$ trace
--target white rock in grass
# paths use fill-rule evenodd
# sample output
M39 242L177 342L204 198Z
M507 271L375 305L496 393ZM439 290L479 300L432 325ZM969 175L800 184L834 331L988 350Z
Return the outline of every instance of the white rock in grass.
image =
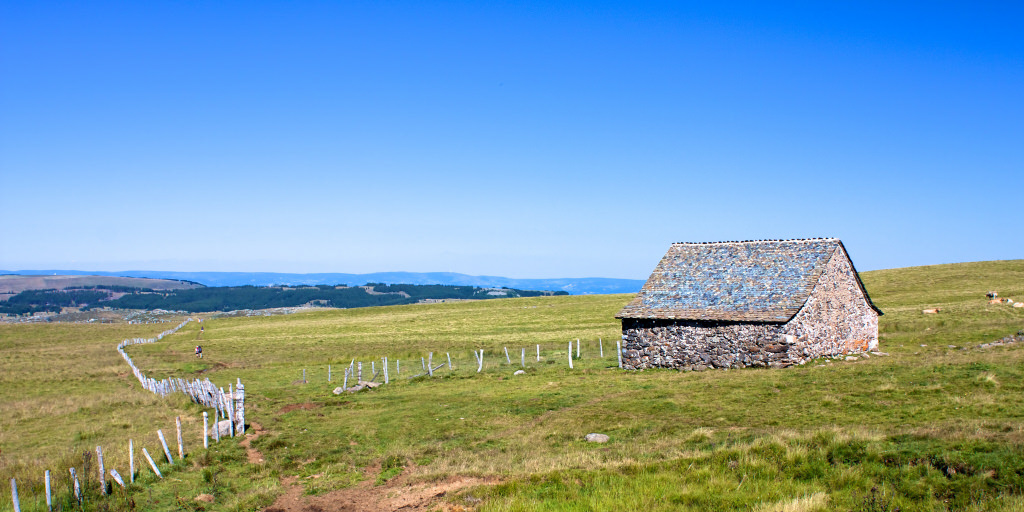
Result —
M333 390L333 394L338 395L342 394L344 391L344 390L341 386L337 387Z
M605 443L609 441L609 436L604 434L594 433L590 433L585 436L585 440L588 442L601 443Z
M526 373L524 370L518 370L514 372L514 375L522 375Z
M210 437L217 437L214 429L218 429L220 438L230 437L231 433L231 424L230 420L223 420L216 423L211 427L210 432Z

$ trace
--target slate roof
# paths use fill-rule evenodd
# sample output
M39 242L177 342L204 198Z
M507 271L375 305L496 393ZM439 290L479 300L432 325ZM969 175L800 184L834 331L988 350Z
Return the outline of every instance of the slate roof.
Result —
M671 246L637 296L617 314L616 318L734 321L787 322L797 313L806 301L830 259L843 244L837 238L777 240L701 243L676 243ZM871 303L858 276L857 281L866 299ZM841 254L848 258L844 247Z

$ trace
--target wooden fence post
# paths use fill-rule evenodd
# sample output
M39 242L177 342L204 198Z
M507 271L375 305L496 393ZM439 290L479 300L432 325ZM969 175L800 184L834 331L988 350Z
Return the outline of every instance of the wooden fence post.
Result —
M359 362L358 364L357 387L361 381L362 383L362 362Z
M226 398L228 401L227 405L230 434L231 438L235 436L235 427L236 429L234 399L233 393L230 393Z
M384 376L384 383L387 384L389 383L389 379L388 360L386 356L384 356L382 362L383 362Z
M125 488L125 484L122 478L116 470L116 469L111 468L110 473L115 482L119 484L122 488Z
M158 429L158 436L163 448L165 454L169 463L173 464L174 462L170 452L164 436L161 430Z
M421 355L421 368L425 373L426 371L426 365L425 360Z
M302 371L302 380L303 384L306 384L307 382L306 375L306 371L305 367Z
M45 470L45 486L46 502L48 511L52 512L52 504L51 483L51 479L50 470Z
M160 478L163 478L156 464L144 446L142 451L146 459L156 475Z
M351 368L346 368L343 379L343 385L342 387L343 391L347 390L347 381L349 377L350 369Z
M177 438L179 459L184 459L183 442L182 434L181 421L180 416L176 416L176 422Z
M102 450L100 446L97 446L96 449L98 465L99 475L99 479L101 487L101 492L104 496L107 494L106 487L105 472L103 460Z
M237 396L236 399L236 406L237 410L236 415L236 423L237 421L236 431L238 435L244 434L245 430L245 385L239 382L236 388L235 392Z
M203 439L204 449L209 449L208 426L208 414L205 410L202 414L203 418Z
M579 337L576 341L576 358L579 359L580 357L580 342Z
M568 356L569 368L573 370L572 353L572 343L570 340L569 345Z
M129 438L129 451L130 473L130 482L134 483L135 474L134 465L134 459L133 440Z
M68 468L73 482L73 492L76 500L81 504L82 500L81 487L74 467Z
M15 478L11 478L10 483L11 483L12 497L14 512L21 512L20 509L19 499L18 495L16 482Z

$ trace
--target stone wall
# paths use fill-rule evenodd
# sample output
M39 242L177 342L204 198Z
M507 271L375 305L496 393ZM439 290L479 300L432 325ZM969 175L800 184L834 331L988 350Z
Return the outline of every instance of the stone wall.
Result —
M840 247L832 257L803 307L788 323L703 321L689 320L623 319L623 367L627 369L641 369L653 367L677 368L683 370L701 370L714 368L765 367L782 367L803 363L811 359L877 349L878 315L866 300L854 276L852 265Z
M800 351L807 359L876 350L878 345L878 315L866 299L856 279L848 257L840 246L830 260L812 292L802 308L786 326L785 333L795 338L795 349Z
M641 369L653 367L675 368L685 370L701 370L713 368L736 368L750 366L783 366L788 349L784 342L783 324L732 322L717 322L623 319L623 367L627 369Z

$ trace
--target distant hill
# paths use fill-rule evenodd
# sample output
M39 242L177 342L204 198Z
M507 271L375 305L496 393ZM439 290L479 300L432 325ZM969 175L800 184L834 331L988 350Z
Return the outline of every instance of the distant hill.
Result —
M75 275L55 275L49 271L27 271L31 274L13 273L0 270L0 274L12 274L10 275L0 275L0 294L15 294L28 290L62 290L70 288L107 287L141 288L155 290L166 290L189 289L201 287L199 283L168 279L159 279L140 277L125 277L106 275L96 275L96 273L82 273Z
M89 275L163 279L177 281L189 281L208 286L281 285L338 285L359 286L367 283L474 286L484 288L497 288L504 287L527 290L564 291L574 295L594 294L636 293L643 284L645 280L600 278L515 279L495 276L473 276L456 273L438 272L434 273L390 272L362 274L332 273L300 274L287 273L211 272L131 271L105 272L66 270L30 270L8 271L0 270L0 274L20 274L49 275L56 274L72 276Z

